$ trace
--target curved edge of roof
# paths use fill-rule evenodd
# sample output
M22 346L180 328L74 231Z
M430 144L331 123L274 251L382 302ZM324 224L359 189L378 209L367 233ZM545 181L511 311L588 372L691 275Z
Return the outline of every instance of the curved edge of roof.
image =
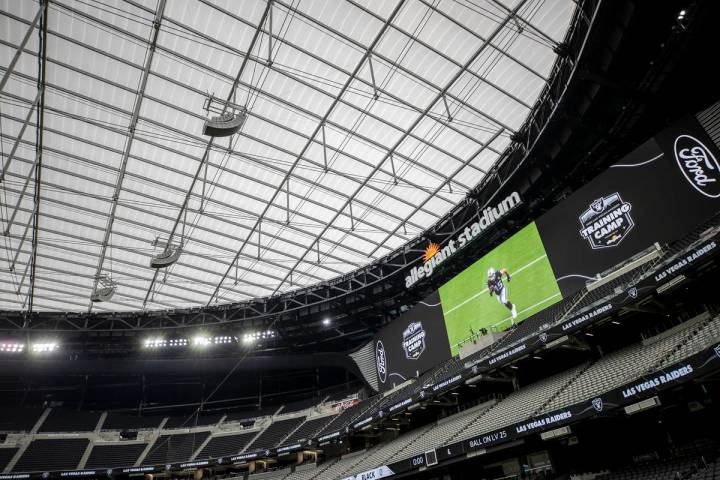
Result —
M546 126L553 118L558 105L575 73L575 67L583 53L597 14L602 2L598 0L583 0L578 3L563 41L558 47L556 60L546 84L522 126L514 136L511 143L488 173L461 201L433 225L409 242L377 260L346 274L305 287L274 295L236 302L172 309L118 312L34 312L31 316L51 319L64 318L110 318L143 316L151 318L173 314L209 314L215 318L216 322L190 323L176 326L171 328L185 328L237 322L254 318L269 318L298 309L320 304L345 296L355 290L341 288L342 284L350 284L358 279L372 277L374 281L360 281L360 288L366 288L394 277L422 258L420 245L427 242L430 236L446 229L457 219L467 215L469 210L475 213L491 203L495 196L502 191L510 177L499 181L500 186L493 189L492 182L498 182L498 173L511 159L520 157L518 164L512 170L513 175L532 152L533 148L544 132ZM266 308L271 304L291 301L303 296L313 296L319 300L312 302L296 302L297 306L276 310ZM255 312L255 316L229 316L225 313L245 309ZM27 311L2 311L0 315L28 317ZM322 296L316 292L335 288L340 293L333 297ZM411 260L398 265L398 261L409 253L415 254ZM479 205L477 198L484 193L488 194L484 205ZM160 330L172 327L167 325L162 327L150 327L145 330ZM449 237L463 227L455 227ZM375 272L383 269L387 270L380 275ZM17 329L26 329L24 323ZM466 219L461 226L468 224Z

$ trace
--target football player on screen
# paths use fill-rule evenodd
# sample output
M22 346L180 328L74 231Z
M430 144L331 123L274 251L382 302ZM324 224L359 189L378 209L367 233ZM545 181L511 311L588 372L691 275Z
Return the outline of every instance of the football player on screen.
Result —
M491 297L494 293L498 301L507 307L511 312L512 319L514 320L517 316L516 306L507 299L508 290L503 281L502 275L506 275L506 281L510 283L511 277L507 269L503 268L496 270L492 267L488 269L487 275L488 273L487 287Z

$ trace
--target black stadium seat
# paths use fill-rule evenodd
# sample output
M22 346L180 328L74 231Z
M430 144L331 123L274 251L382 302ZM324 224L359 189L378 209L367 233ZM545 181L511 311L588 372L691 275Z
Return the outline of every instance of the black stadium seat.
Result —
M32 441L13 468L13 472L29 472L51 470L57 470L76 469L90 441L85 438L78 438L76 439L41 439Z
M84 468L109 468L133 466L147 445L146 443L141 443L125 444L120 443L111 445L94 445L86 463Z

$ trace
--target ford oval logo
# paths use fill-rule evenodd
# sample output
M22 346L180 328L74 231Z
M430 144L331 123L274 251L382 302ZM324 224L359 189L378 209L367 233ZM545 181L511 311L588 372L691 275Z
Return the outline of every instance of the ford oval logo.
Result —
M711 151L701 142L697 139L689 135L679 135L674 142L675 157L678 165L682 173L693 188L703 195L710 198L716 198L720 197L720 165Z
M378 375L381 383L385 383L387 379L387 366L385 349L383 343L379 340L376 345L376 363Z

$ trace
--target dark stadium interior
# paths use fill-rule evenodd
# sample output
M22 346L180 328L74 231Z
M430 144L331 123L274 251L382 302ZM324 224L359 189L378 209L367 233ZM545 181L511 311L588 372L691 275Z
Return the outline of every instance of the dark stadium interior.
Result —
M467 355L444 359L393 389L384 387L376 341L388 325L527 224L533 222L652 137L692 115L720 148L720 97L713 59L720 41L720 3L710 0L652 2L578 0L566 41L555 46L557 66L524 125L511 136L511 144L461 201L411 240L376 261L360 264L338 277L261 298L161 310L143 308L113 311L29 311L19 307L0 309L0 479L71 478L203 478L364 480L383 477L443 480L516 478L600 480L720 478L720 309L718 257L713 241L720 238L720 214L673 241L648 248L595 279L599 282L539 311ZM430 242L445 245L487 206L495 204L509 192L519 192L524 202L415 286L406 289L405 268L418 260ZM30 345L40 341L61 345L47 356L31 354ZM0 27L16 17L7 1L0 3ZM638 379L656 384L649 392L627 390ZM154 340L185 342L176 348L149 348ZM197 337L220 339L210 348L194 348ZM9 353L4 345L27 345L26 351ZM245 342L239 332L267 332ZM21 42L0 32L4 47ZM44 2L31 2L33 13ZM612 304L610 313L597 307Z

